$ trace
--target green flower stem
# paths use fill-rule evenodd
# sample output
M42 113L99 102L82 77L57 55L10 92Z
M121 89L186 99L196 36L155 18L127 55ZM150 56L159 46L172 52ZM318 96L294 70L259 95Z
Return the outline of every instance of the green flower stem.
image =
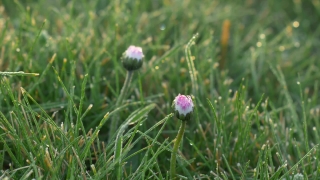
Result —
M177 152L183 136L185 130L186 122L187 121L181 121L181 125L178 132L177 136L175 140L173 150L171 155L170 166L170 179L172 180L176 178L176 158Z
M116 176L117 180L121 180L122 178L122 171L121 162L122 146L123 137L122 139L122 133L120 134L118 134L116 138L116 142L115 155L114 159L116 162L115 168L116 170Z
M126 78L124 84L122 88L119 96L116 102L116 103L115 107L117 108L121 105L123 100L126 95L130 84L133 76L133 71L127 71ZM112 117L111 125L109 133L109 141L113 135L116 131L118 126L119 118L118 114L116 114L115 114L113 119Z

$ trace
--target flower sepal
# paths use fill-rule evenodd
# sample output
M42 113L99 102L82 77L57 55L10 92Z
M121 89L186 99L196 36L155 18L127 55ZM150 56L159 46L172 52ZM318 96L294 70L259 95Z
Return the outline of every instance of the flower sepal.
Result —
M186 114L187 115L182 114L181 115L177 109L175 112L175 116L179 119L183 121L189 121L191 119L193 112L192 110L191 112Z

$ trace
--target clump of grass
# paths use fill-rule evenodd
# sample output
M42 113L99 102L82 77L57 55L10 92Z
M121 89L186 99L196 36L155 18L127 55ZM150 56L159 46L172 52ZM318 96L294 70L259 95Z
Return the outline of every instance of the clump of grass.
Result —
M272 0L264 2L244 1L171 1L109 1L48 1L38 0L28 2L17 0L0 2L0 175L1 179L170 179L170 155L175 152L172 141L178 131L178 123L172 116L171 102L178 93L195 95L194 103L196 107L193 118L193 123L189 123L180 146L184 149L176 153L176 174L183 179L317 179L319 175L319 115L318 50L318 18L316 14L320 6L312 1L280 1ZM128 91L132 93L117 104L126 72L123 68L120 59L122 53L131 43L144 47L145 62L139 72L134 74ZM110 118L116 114L122 120L112 138L109 134Z

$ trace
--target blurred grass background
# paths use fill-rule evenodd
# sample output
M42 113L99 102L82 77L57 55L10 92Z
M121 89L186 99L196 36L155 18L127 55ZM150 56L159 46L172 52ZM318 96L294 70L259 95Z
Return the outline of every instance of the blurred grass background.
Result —
M20 86L24 88L40 105L53 119L59 127L62 122L70 128L74 120L68 109L70 101L52 67L56 70L65 86L72 92L74 103L78 106L81 98L81 87L85 74L88 74L88 81L85 87L83 110L91 104L94 105L82 121L87 132L96 127L106 113L112 111L125 77L125 71L121 64L120 57L130 44L141 46L145 55L144 65L134 76L133 84L127 102L156 103L156 108L148 114L148 119L139 127L142 133L171 112L171 102L177 94L190 94L192 88L185 53L185 46L195 33L199 34L191 48L192 58L196 68L199 88L195 96L197 105L194 121L189 123L181 153L190 164L180 164L179 172L189 178L200 179L202 174L208 178L244 178L249 177L261 179L272 178L278 168L284 164L288 165L280 174L300 172L307 178L317 178L318 153L314 153L314 158L305 161L302 157L319 142L318 129L320 129L319 116L319 99L318 94L320 73L319 68L319 43L320 2L316 0L274 0L260 1L246 0L242 1L222 0L209 1L177 0L157 0L143 1L115 0L111 1L95 0L90 1L62 0L2 0L0 6L0 71L40 73L40 77L18 76L8 77L11 90L17 100L21 98ZM171 118L162 132L158 142L163 142L165 138L173 139L178 129L178 121ZM10 117L14 104L3 89L0 95L0 109L6 118ZM168 172L169 150L159 155L158 162L162 173ZM6 150L1 150L1 168L9 174L11 159ZM139 104L127 108L121 113L123 120L136 109L145 106ZM136 169L144 155L140 153L127 165ZM105 124L99 134L100 141L106 141L109 127ZM147 142L140 142L135 146L134 152L147 146ZM39 108L31 102L30 107L36 112L40 113ZM6 141L6 131L2 128L3 141ZM159 132L153 131L148 135L153 138ZM291 169L301 159L298 168ZM262 148L264 144L268 147L266 151ZM129 169L125 177L130 178Z

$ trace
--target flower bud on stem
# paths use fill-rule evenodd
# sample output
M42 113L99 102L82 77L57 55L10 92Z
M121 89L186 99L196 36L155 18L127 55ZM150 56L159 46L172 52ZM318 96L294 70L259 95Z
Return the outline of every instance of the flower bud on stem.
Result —
M188 120L189 122L193 114L194 106L191 96L181 95L179 94L175 99L173 102L172 107L174 109L176 117L181 120L181 124L176 138L174 141L174 145L171 156L170 165L170 179L172 180L176 178L176 158L179 147L180 144L185 130L185 127Z
M117 108L121 105L123 100L127 94L130 84L132 80L134 70L135 71L142 67L144 55L141 47L139 47L131 45L128 48L123 54L121 58L123 67L127 70L126 78L124 84L122 88L119 96L116 102L115 108L116 107ZM116 130L117 130L120 119L117 113L116 113L112 119L110 128L109 133L109 143Z

